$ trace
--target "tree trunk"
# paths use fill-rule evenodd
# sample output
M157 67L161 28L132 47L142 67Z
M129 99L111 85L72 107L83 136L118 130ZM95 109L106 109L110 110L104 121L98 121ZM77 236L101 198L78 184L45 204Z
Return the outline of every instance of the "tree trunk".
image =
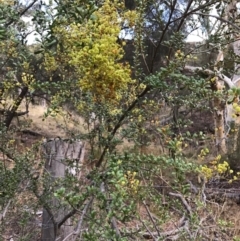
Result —
M225 154L229 151L231 152L235 150L236 146L235 144L238 133L234 133L236 134L229 141L231 145L226 145L227 134L226 129L229 129L232 123L236 124L235 120L232 117L233 112L232 108L232 104L228 106L226 103L222 103L221 99L215 98L213 102L215 111L214 110L215 131L216 143L220 152L221 153ZM236 16L236 7L237 1L233 0L228 3L225 10L225 15L224 20L234 23ZM218 71L223 71L222 67L218 68L217 66L222 66L221 60L222 62L224 59L224 55L222 50L220 50L215 64L216 65L215 70ZM235 64L234 70L234 74L232 77L232 83L235 84L238 79L240 79L240 64ZM240 56L240 41L238 40L233 43L233 50L236 56ZM217 91L221 91L223 84L219 78L216 78L215 87ZM227 26L227 31L232 27ZM235 34L232 34L233 39Z
M65 140L57 139L53 140L45 143L43 147L46 160L45 169L47 175L51 175L52 182L54 182L65 177L66 170L73 173L73 175L76 175L77 169L79 166L79 161L82 160L82 155L84 152L84 147L82 142L78 141ZM59 201L54 197L54 190L52 190L52 197L50 201L44 207L43 213L42 230L42 241L50 241L63 240L67 235L73 231L73 227L71 218L68 218L59 228L59 222L64 219L66 215L70 213L70 210L65 207L61 206ZM71 169L71 171L68 166L65 162L66 159L74 160L76 163L76 168L75 170ZM52 185L49 183L49 187ZM68 241L72 241L69 238Z
M229 152L235 152L238 147L237 146L237 141L239 133L239 129L240 127L238 118L233 118L232 116L234 111L233 110L232 105L231 103L231 108L228 107L228 116L227 118L231 121L227 124L233 126L235 130L229 141ZM233 23L235 22L237 15L237 6L236 6L239 1L233 0L229 3L229 4L226 10L226 16L227 20L232 22ZM240 56L240 43L238 31L236 35L233 31L232 38L235 40L232 45L234 54L237 56ZM239 85L240 75L240 64L239 64L235 62L234 67L234 73L232 77L232 81L236 87ZM238 96L236 101L234 102L238 102L239 98Z
M226 103L219 97L215 96L213 101L214 115L215 135L216 145L219 153L224 154L228 153L227 152L226 142L225 123L225 115ZM224 83L219 77L215 76L214 79L215 79L212 83L212 90L217 93L217 92L221 93L224 88ZM215 68L214 66L215 71L221 71L222 73L222 63L224 59L223 51L221 49L218 54L217 59L215 63Z
M217 97L215 97L213 101L214 111L214 119L215 133L216 145L218 149L218 152L224 154L227 152L226 142L225 127L225 120L224 116L225 108L225 103L222 103L221 99L220 99Z

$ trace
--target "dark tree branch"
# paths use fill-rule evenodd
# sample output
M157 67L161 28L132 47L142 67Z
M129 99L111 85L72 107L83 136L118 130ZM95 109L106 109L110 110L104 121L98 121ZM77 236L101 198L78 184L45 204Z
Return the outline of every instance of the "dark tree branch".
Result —
M23 16L38 0L35 0L21 12L19 13L19 17ZM12 19L7 23L5 25L6 28L10 26L11 24L15 22L15 19Z
M78 210L74 209L71 211L62 218L62 220L60 220L57 224L57 228L59 229L68 219L74 215L77 211Z
M139 95L138 96L136 99L127 109L122 115L119 119L117 123L111 133L108 138L108 142L104 148L104 149L99 159L96 164L96 167L100 167L104 159L104 157L110 145L111 140L112 140L115 135L117 131L121 126L122 123L128 115L130 111L134 108L141 98L145 96L151 89L150 85L149 87L148 85L143 92Z
M214 4L218 3L220 1L218 0L214 1L216 2L209 2L203 5L201 5L198 7L192 10L191 10L184 15L182 15L182 16L175 19L174 19L170 22L171 24L182 19L184 19L191 15L195 14L196 12L205 8L213 5Z
M50 103L50 99L49 99L43 95L46 95L44 94L40 94L32 93L31 95L45 100L49 103Z
M92 204L92 203L94 199L94 197L91 197L91 198L87 204L85 206L82 212L82 214L74 231L69 234L65 237L63 241L65 241L69 240L70 237L73 236L72 240L76 240L78 235L81 231L82 223L83 225L84 217L85 217L88 210Z
M174 0L173 5L171 9L171 13L170 13L168 21L162 33L159 42L158 40L158 44L155 49L151 62L150 70L151 74L153 72L154 62L155 59L157 55L157 53L161 45L161 44L163 41L165 35L169 29L169 25L170 27L172 17L177 3L177 0Z
M220 21L228 24L235 28L235 29L240 31L240 27L230 21L227 20L221 17L214 15L208 14L198 13L194 13L197 15L210 17L215 18Z
M180 31L181 28L186 18L187 14L188 13L193 2L193 0L189 1L189 2L185 11L183 15L183 18L181 18L180 22L177 29L177 32Z
M23 112L16 112L14 113L14 117L19 116L25 115L25 114L29 113L29 111L25 111ZM5 113L7 115L11 113L11 111L3 109L0 109L0 114L4 115Z
M25 115L29 113L28 109L27 111L21 112L16 112L15 111L14 116L21 116Z
M22 91L21 92L14 103L11 108L6 114L5 120L4 123L7 128L9 128L10 125L14 117L16 116L16 112L20 105L22 101L28 92L28 87L23 87Z

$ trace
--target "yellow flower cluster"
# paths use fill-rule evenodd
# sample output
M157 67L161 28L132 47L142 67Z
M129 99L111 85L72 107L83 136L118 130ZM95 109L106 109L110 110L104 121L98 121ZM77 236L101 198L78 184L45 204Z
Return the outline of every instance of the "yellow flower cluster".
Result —
M135 172L127 171L125 175L124 174L124 178L121 179L119 184L121 185L123 189L125 189L128 193L132 194L130 193L136 194L138 191L139 187L139 183L140 183L138 179L136 179L136 175L137 173Z
M139 91L141 91L145 90L146 86L145 84L141 83L140 84L138 88L139 88Z
M120 109L115 109L117 108L110 110L110 114L111 116L115 116L121 114L122 112L122 110Z
M240 114L240 105L237 103L233 103L233 108L234 112L233 117L238 117L236 116Z
M213 169L206 166L206 165L202 165L200 171L202 175L203 173L204 178L208 180L209 179L213 177Z
M93 95L96 101L109 101L113 100L118 102L121 98L124 91L128 88L128 84L132 83L130 65L120 62L123 56L124 52L122 47L117 41L121 27L117 10L117 6L109 1L105 1L102 7L94 13L94 19L81 24L73 23L66 28L56 28L54 31L61 35L66 47L69 60L68 64L74 67L78 73L79 77L79 85L82 91L90 91ZM48 66L52 66L56 67L54 63L51 63L51 58L47 61L49 62Z
M129 191L135 193L133 194L137 193L137 192L139 188L139 181L140 180L136 179L136 172L127 171L127 174L126 172L125 177L127 181L127 185L129 189Z
M204 159L207 154L209 153L209 149L208 148L204 148L204 150L203 148L198 156L198 158L203 159ZM221 157L220 156L220 158L221 158Z
M205 165L202 165L200 168L200 174L206 179L204 180L208 180L214 177L220 178L228 178L230 177L229 182L230 184L233 180L237 180L238 178L235 174L231 179L231 174L235 173L234 172L230 167L228 162L226 161L224 161L221 163L218 162L221 160L221 155L218 155L215 159L211 161L209 166ZM238 172L237 175L240 175L240 172Z
M44 56L44 66L47 71L54 71L56 70L58 66L56 61L55 58L48 53L45 53Z
M132 27L137 24L136 23L137 19L139 19L139 17L138 13L135 11L128 11L126 12L125 12L124 16L124 20L126 20L129 27Z
M22 82L27 86L29 86L34 80L34 76L30 74L24 73L22 73Z
M229 172L230 173L234 172L233 171L228 169L230 168L228 162L224 161L223 163L217 165L217 172L220 174L225 174L228 170Z
M228 181L229 183L233 183L232 182L239 179L240 173L240 172L237 172L237 175L234 175L233 178Z
M175 54L175 58L179 60L182 60L183 59L185 55L181 50L177 50Z

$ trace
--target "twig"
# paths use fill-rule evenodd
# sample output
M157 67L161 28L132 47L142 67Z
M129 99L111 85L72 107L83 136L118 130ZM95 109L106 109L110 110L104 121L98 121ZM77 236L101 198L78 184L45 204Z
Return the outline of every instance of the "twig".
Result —
M185 229L185 225L183 226L170 231L164 232L161 233L161 237L166 237L170 236L175 235ZM148 238L151 237L155 239L154 236L155 235L157 235L157 232L151 232L148 230L149 233L140 233L142 234L144 238ZM147 228L145 225L144 226Z
M188 228L188 223L185 219L185 216L183 216L179 221L178 227L175 227L177 228L169 231L168 231L160 233L161 238L167 237L175 235L177 237L179 237L178 233L185 229L187 230ZM146 238L150 238L150 237L149 233L142 233L143 237ZM155 236L153 235L157 235L157 232L150 232L152 238L153 237ZM177 239L172 239L175 240Z
M117 236L120 237L121 237L121 235L118 227L116 222L116 218L114 217L112 217L110 223L111 221L111 226L113 230L115 230ZM105 186L104 182L102 182L100 188L100 190L103 194L105 191ZM111 211L108 203L107 208L107 212L110 212Z
M227 84L229 88L231 88L235 87L235 85L236 81L233 82L232 80L223 74L218 71L213 71L209 69L205 69L201 67L197 67L191 66L186 65L184 68L186 70L194 72L195 71L199 71L208 75L216 75Z
M194 194L198 194L199 191L197 187L194 185L193 184L190 180L188 180L186 181L190 184L191 192L192 190Z
M155 232L153 234L146 225L142 219L141 221L142 223L148 232L148 233L143 234L143 237L146 238L150 237L154 239L154 241L156 240L154 236L155 233L155 235L159 234Z
M188 234L191 241L192 239L193 241L193 236L190 231L189 228L189 222L187 219L184 226L184 228Z
M14 161L19 160L13 156L12 153L7 150L6 149L6 148L0 146L0 150L2 153L8 157L8 159L9 159Z
M122 237L121 236L119 229L117 225L116 218L114 217L112 217L111 222L112 229L114 229L118 237Z
M156 225L155 221L154 221L152 216L147 205L146 204L144 200L143 202L144 206L150 218L152 223L153 223L153 225L157 232L159 237L160 237L160 232Z
M206 205L206 198L207 200L206 195L204 191L205 191L205 182L204 180L203 185L201 189L201 196L203 200L205 207Z
M23 16L38 0L34 0L33 2L26 7L23 11L19 13L19 17ZM5 24L5 28L6 28L14 22L16 21L13 19L12 19L7 23Z
M80 233L83 221L86 214L94 199L94 197L91 197L90 201L86 204L84 208L80 219L78 223L75 231L74 232L75 238L72 240L76 240L78 234Z
M91 198L87 204L86 204L84 208L81 216L79 220L75 230L66 236L63 241L67 241L69 237L70 238L72 236L74 236L72 240L74 241L76 240L78 235L81 231L82 224L85 216L94 199L94 197L91 197Z
M74 215L77 211L78 210L74 209L72 210L61 219L57 224L57 228L59 229L66 221L68 219Z
M172 196L180 198L182 202L186 208L190 215L191 216L192 215L192 211L190 206L185 199L182 194L175 193L169 192L169 195Z
M79 160L79 164L82 165L85 154L85 149L86 143L84 143L82 147L80 156ZM78 175L77 179L78 178L79 181L81 177L82 169L80 165L79 169L80 168Z
M1 215L0 213L0 223L1 223L5 216L10 205L11 201L10 199L7 204L2 213Z
M209 14L199 13L193 13L197 15L210 17L215 18L218 20L221 20L219 21L227 23L233 27L237 30L240 30L240 27L230 21L227 20L218 16Z
M171 240L172 241L179 240L179 234L177 234L175 235L170 237L170 240L169 237L165 237L167 238L163 240L165 241L167 241Z
M209 215L205 216L207 217L201 218L201 219L198 225L198 227L194 235L193 236L193 240L196 240L198 233L200 230L202 223L207 219Z

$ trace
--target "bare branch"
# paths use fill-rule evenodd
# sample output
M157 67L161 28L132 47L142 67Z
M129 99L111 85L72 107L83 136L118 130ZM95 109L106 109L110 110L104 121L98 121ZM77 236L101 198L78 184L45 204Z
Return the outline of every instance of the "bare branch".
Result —
M160 233L160 237L167 237L175 235L181 232L181 231L186 229L187 227L188 229L188 223L185 219L185 216L184 216L179 220L178 224L179 223L177 228L172 230ZM157 232L150 232L148 229L148 233L142 233L143 237L146 238L155 238L153 237L157 235ZM144 226L146 227L145 224Z
M218 71L213 71L209 69L205 69L201 67L187 66L187 65L183 68L186 70L194 72L200 72L204 73L208 75L216 75L227 84L229 88L231 88L235 87L235 85L232 80L220 72Z
M156 225L155 221L154 221L152 216L149 210L149 209L146 204L144 200L143 202L144 206L150 218L152 223L153 223L153 225L156 230L158 234L158 236L160 236L160 232Z
M82 214L79 220L75 230L66 236L63 241L67 241L71 236L75 236L73 238L73 241L75 241L76 240L78 235L81 231L81 229L83 222L85 216L94 199L94 197L91 197L91 198L87 204L85 206L82 212Z
M190 1L189 1L184 13L183 14L183 18L181 19L177 29L177 31L181 31L180 30L184 22L191 7L194 1L192 0Z
M172 18L174 13L177 2L177 0L174 0L172 5L171 8L168 20L168 22L167 22L163 31L156 47L152 58L151 61L151 65L150 72L152 72L153 71L154 61L157 55L157 53L164 39L165 34L166 34L169 29L169 27L171 23Z
M222 21L220 22L224 22L227 23L233 27L238 30L240 30L240 27L239 27L233 23L225 19L215 15L200 13L195 13L196 15L205 16L216 18L216 19Z
M29 111L26 111L22 112L18 112L14 113L14 116L21 116L25 115L29 113Z
M110 142L113 138L118 130L121 126L122 123L128 115L131 110L134 109L134 108L140 100L142 98L151 90L151 86L146 86L146 87L136 98L130 105L127 109L120 117L118 121L112 131L108 138L108 142L105 146L102 152L100 157L96 163L95 167L96 166L98 168L100 167L104 159L105 155L106 154L109 147L109 144Z
M196 8L190 11L179 17L174 19L174 20L171 21L171 24L177 21L178 21L183 18L187 18L188 16L193 15L198 11L211 6L219 2L219 0L217 0L212 2L210 1L208 2L202 5L202 4Z
M146 229L147 229L148 233L144 233L143 236L145 238L153 238L153 240L157 240L155 238L155 235L159 235L157 234L159 233L155 232L154 233L150 231L150 230L146 225L142 219L141 221L142 223Z
M19 17L23 16L35 3L37 3L38 0L33 0L33 1L30 5L29 3L29 7L28 5L23 11L19 13ZM12 24L14 21L15 23L15 19L12 19L7 23L5 25L6 28Z
M112 229L115 230L116 235L119 237L121 237L121 235L119 229L117 225L116 218L114 217L112 217L110 222L111 224ZM101 192L104 193L105 191L105 187L104 182L102 182L100 188ZM106 209L108 213L109 212L111 211L111 210L109 206L109 204L108 204Z
M2 213L0 213L0 223L1 223L5 216L10 205L11 201L10 199L7 204Z
M178 197L182 202L190 215L192 215L192 211L190 206L187 202L185 198L184 198L182 194L169 192L170 197L171 196Z
M81 151L81 152L80 156L79 161L80 166L83 162L85 154L85 149L86 143L84 143L82 148ZM78 180L80 180L82 171L82 168L80 168L78 175L77 179L78 177Z
M57 224L58 230L66 221L67 220L74 215L77 211L78 210L74 209L72 210L61 219Z

